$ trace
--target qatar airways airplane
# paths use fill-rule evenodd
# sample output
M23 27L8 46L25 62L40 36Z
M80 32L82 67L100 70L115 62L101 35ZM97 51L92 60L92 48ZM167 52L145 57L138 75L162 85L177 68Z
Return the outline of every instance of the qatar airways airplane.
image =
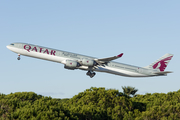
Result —
M90 76L91 78L95 76L96 73L94 71L100 72L104 72L128 77L143 77L162 76L166 76L167 74L172 72L168 71L164 71L172 57L173 57L173 54L166 54L156 61L149 65L145 67L138 67L130 65L114 62L112 61L121 57L122 57L123 53L113 57L103 58L99 59L94 57L87 56L73 53L60 50L53 49L35 45L24 43L13 43L7 46L8 49L18 54L18 58L16 59L20 60L20 55L21 55L42 59L47 60L64 64L64 68L67 69L71 70L78 69L85 70L87 71L86 75Z

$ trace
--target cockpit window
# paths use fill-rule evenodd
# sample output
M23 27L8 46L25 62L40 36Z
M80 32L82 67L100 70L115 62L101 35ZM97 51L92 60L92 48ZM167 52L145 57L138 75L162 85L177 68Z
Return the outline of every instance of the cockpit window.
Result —
M10 44L13 45L14 47L14 44Z

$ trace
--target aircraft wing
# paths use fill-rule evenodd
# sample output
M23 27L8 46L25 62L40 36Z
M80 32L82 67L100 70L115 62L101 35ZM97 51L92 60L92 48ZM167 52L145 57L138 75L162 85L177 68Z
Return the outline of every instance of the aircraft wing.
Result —
M119 58L122 57L123 53L122 53L118 55L117 56L105 58L100 59L96 59L94 60L98 63L103 63L111 61Z

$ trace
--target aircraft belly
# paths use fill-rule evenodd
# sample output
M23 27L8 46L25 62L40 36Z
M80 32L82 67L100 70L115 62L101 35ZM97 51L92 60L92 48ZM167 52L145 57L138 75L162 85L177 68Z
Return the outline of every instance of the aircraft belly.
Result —
M147 75L138 73L125 70L121 69L117 69L112 67L106 67L108 66L104 67L99 67L96 69L94 70L100 72L104 72L113 74L118 75L129 77L149 77Z

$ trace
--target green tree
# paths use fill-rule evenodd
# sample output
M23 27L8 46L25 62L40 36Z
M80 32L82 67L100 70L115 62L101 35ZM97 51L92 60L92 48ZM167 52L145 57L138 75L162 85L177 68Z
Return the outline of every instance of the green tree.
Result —
M138 90L139 89L135 89L135 87L127 86L128 87L123 86L125 87L122 86L123 92L125 95L130 96L130 95L134 96Z
M90 89L86 89L85 91L80 93L69 99L57 99L49 97L45 97L32 92L22 92L12 93L8 95L0 94L0 120L24 120L28 119L33 120L180 120L180 90L174 92L170 92L166 94L164 93L148 93L144 95L136 95L136 97L129 97L130 95L134 95L138 91L133 87L134 93L130 89L129 92L125 91L128 87L124 87L124 94L114 89L110 89L91 87Z

